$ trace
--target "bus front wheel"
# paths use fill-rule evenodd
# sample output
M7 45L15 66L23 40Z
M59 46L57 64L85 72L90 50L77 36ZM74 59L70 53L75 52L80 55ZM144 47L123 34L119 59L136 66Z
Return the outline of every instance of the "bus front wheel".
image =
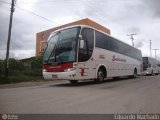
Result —
M70 80L68 81L72 84L77 84L78 82L78 80Z

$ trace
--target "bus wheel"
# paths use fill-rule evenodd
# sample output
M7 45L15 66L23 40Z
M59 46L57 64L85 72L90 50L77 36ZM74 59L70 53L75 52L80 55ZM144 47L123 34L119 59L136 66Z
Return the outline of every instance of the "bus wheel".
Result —
M132 79L137 77L137 69L135 67L133 74L134 75L129 76L129 78L133 78Z
M159 74L159 72L158 70L157 73L154 74L157 75Z
M118 77L113 77L114 80L118 80L120 78Z
M151 76L155 75L153 73L153 69L151 72Z
M105 75L105 73L103 69L99 69L97 73L97 77L96 81L95 79L96 83L100 83L104 81Z
M137 76L137 69L135 67L133 77L134 78L138 77Z
M70 80L68 81L72 84L77 84L78 82L78 80Z

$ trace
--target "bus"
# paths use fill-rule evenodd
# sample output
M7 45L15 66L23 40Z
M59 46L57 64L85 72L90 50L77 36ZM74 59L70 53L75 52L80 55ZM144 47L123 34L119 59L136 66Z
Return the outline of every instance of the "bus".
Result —
M142 70L142 56L141 51L115 38L110 36L110 35L92 27L84 25L74 25L76 26L65 27L67 28L60 29L52 33L47 41L47 46L44 52L43 59L43 75L44 79L53 79L51 80L57 79L68 80L72 83L76 83L80 80L94 80L98 83L102 82L105 79L109 77L116 77L127 76L135 78L136 76L141 74Z
M160 61L150 57L143 57L143 75L156 75L160 74Z

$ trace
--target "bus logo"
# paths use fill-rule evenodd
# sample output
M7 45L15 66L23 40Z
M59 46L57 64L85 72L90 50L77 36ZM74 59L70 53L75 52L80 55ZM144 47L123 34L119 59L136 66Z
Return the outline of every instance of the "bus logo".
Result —
M103 55L99 55L100 60L101 59L105 59L105 56Z
M117 57L114 55L113 56L112 61L115 61L126 62L126 59L121 58Z

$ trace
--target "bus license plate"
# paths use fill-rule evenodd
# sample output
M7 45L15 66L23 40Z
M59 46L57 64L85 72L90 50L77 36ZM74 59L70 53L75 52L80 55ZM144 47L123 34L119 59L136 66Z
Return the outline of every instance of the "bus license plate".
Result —
M52 75L52 78L58 78L58 75Z

